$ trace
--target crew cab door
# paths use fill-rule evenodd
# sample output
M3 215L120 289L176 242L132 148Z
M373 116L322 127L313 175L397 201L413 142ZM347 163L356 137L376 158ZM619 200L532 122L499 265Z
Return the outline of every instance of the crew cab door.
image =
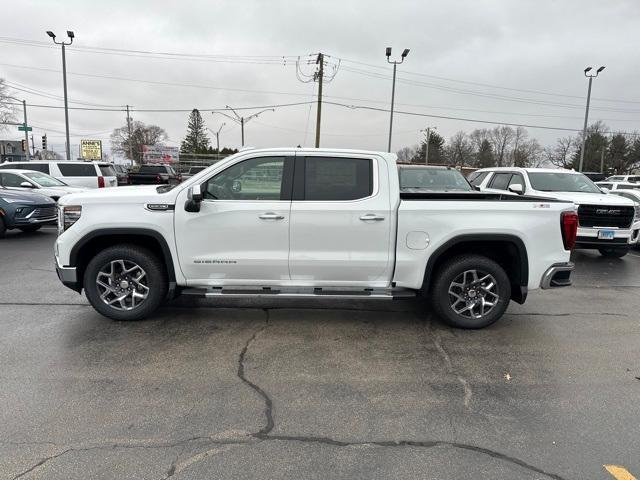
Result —
M291 215L289 267L292 282L298 285L365 286L388 286L392 272L392 261L390 257L391 235L394 218L389 195L389 182L386 164L376 156L325 154L296 157Z
M181 192L177 199L175 217L175 229L176 245L181 269L190 285L273 285L289 280L288 259L291 186L293 169L293 157L277 156L258 156L239 160L202 182L203 199L199 212L185 212L186 192Z

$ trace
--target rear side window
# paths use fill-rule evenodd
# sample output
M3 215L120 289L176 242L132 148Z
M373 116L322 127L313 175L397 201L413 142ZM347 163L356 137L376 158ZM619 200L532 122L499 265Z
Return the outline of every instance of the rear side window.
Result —
M57 165L62 175L72 177L97 177L95 166L93 164L71 163L61 163Z
M163 166L144 165L139 168L139 173L148 174L166 174L167 172L167 167Z
M50 173L49 164L47 163L34 163L28 162L30 163L14 163L0 166L0 168L19 169L30 170L48 174Z
M110 165L99 165L99 168L102 176L116 176L116 173L114 168Z
M320 201L335 201L354 200L370 196L373 191L373 175L372 160L366 159L322 157L306 157L304 174L305 200Z
M502 190L507 190L512 174L513 173L496 173L493 178L489 186L490 188Z
M470 183L474 186L479 186L489 174L490 172L484 171L486 172L474 172L469 175L468 179Z

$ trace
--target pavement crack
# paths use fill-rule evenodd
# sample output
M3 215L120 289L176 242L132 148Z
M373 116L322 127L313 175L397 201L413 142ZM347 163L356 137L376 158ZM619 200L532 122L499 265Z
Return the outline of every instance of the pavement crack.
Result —
M269 309L262 309L265 313L265 324L255 331L252 336L248 339L240 353L238 359L238 364L237 375L240 380L247 385L259 395L264 400L264 413L266 420L266 424L256 433L253 436L265 435L272 431L274 427L273 412L273 404L272 400L266 392L259 386L247 378L245 372L245 364L247 353L250 347L259 335L268 327L270 318Z
M431 340L442 359L448 372L454 376L462 386L464 394L463 399L463 403L465 408L471 411L472 410L470 404L473 394L473 392L466 378L457 371L452 362L449 354L442 344L439 332L431 325L429 329L431 336Z
M62 451L57 453L58 454L51 455L42 459L32 466L20 473L14 476L11 480L15 480L24 476L28 474L44 464L69 452L74 449L69 448Z

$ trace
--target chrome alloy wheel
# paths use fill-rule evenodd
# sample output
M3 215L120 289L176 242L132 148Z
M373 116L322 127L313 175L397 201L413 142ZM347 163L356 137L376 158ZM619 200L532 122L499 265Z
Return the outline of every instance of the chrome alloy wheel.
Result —
M497 304L500 298L497 292L497 282L493 276L485 272L477 270L466 270L455 278L450 284L448 291L450 304L453 311L458 314L473 319L479 319L490 313Z
M144 302L147 298L150 290L147 284L146 272L140 266L134 262L120 259L111 261L101 267L96 278L96 284L100 298L103 302L114 309L127 311L132 310Z

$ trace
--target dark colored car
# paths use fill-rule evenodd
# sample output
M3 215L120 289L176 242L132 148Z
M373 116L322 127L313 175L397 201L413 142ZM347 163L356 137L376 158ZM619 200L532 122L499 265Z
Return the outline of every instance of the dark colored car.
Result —
M181 175L174 170L170 165L142 165L137 172L130 172L128 176L130 185L159 184L163 184L176 185L182 181Z
M128 185L129 183L129 177L128 179L129 174L128 170L124 165L114 164L113 167L116 173L117 181L118 185Z
M36 193L16 191L0 188L0 237L3 236L6 230L19 229L25 232L32 232L38 230L43 225L57 223L57 211L56 202L49 198Z
M475 190L460 171L451 167L442 166L412 165L403 164L398 166L400 187L401 192L415 192L426 191L449 192L466 192Z

